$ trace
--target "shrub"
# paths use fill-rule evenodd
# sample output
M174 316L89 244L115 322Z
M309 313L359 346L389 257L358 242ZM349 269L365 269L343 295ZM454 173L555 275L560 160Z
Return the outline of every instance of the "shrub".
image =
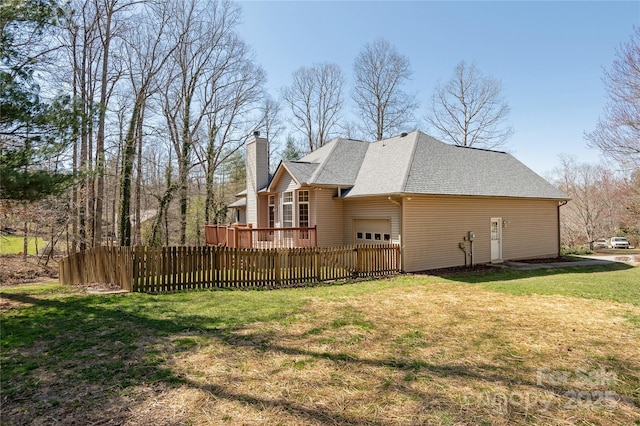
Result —
M561 256L578 255L584 255L593 254L594 252L590 249L587 247L582 246L580 247L569 247L563 246L560 252Z

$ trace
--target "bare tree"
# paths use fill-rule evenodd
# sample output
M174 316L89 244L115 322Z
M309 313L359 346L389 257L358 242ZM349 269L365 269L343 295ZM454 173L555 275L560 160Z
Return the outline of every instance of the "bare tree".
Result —
M84 249L87 244L100 245L102 238L102 225L104 217L105 165L105 141L107 137L107 122L111 96L122 74L121 62L119 56L123 34L132 10L144 0L74 0L67 5L67 14L64 23L64 35L68 61L60 61L59 65L66 62L72 65L71 76L67 75L65 83L69 85L77 103L82 110L84 118L78 132L78 140L74 148L74 170L84 175L81 183L72 197L78 209L78 221L73 225L78 231L79 248ZM68 70L63 68L59 73L63 73Z
M166 29L170 11L162 5L148 11L140 21L146 23L136 28L135 35L131 34L129 42L126 46L129 57L128 71L132 94L132 103L131 114L126 133L124 137L121 161L119 221L120 244L124 246L131 246L131 220L130 216L131 192L134 159L136 155L136 145L140 146L140 141L144 119L144 113L149 97L159 90L158 74L163 70L175 47L171 47L166 44ZM139 226L140 214L138 213L137 221Z
M587 163L578 163L573 157L560 156L561 166L556 172L558 177L556 181L558 188L567 194L571 199L561 210L562 236L563 243L569 246L575 246L586 243L592 243L595 239L605 237L614 233L618 225L620 203L616 201L616 180L607 169L601 166Z
M87 225L92 223L92 218L86 213L91 211L92 199L89 189L91 188L91 156L92 136L94 132L95 100L97 93L97 70L99 66L101 55L100 40L98 28L99 24L97 7L93 2L76 0L69 5L67 19L65 23L69 61L72 65L72 74L71 83L73 96L82 113L81 124L76 132L76 140L73 147L73 173L82 177L72 197L73 208L76 216L76 220L73 225L73 238L72 245L74 252L77 246L82 252L87 246Z
M190 0L186 2L175 0L173 4L174 27L172 35L178 43L172 57L172 69L163 93L162 106L168 129L169 136L176 154L178 169L178 194L180 213L180 244L186 244L187 217L189 194L189 175L196 163L193 158L195 146L208 146L199 139L204 138L210 141L230 141L220 133L222 126L234 122L231 128L237 129L237 121L224 120L224 124L217 121L223 104L238 101L240 110L246 107L238 96L246 96L255 83L263 78L262 71L246 61L248 57L247 49L235 33L240 17L240 7L229 1L206 1ZM231 114L239 114L238 110L225 108ZM256 73L251 79L242 77L252 72Z
M343 73L338 65L329 63L314 64L311 68L303 67L293 73L291 85L282 89L282 98L290 108L293 116L292 125L299 131L304 134L310 151L317 149L329 141L333 134L333 129L339 124L340 114L343 104L343 88L345 80Z
M274 163L277 157L276 151L278 146L278 137L285 128L281 120L281 116L282 108L280 103L267 94L266 93L259 108L260 116L260 122L256 130L260 131L268 141L268 154L270 169L272 169L276 166Z
M477 68L475 64L468 65L462 60L456 67L452 77L446 84L437 86L432 96L430 113L427 117L427 121L439 134L443 139L457 145L470 147L474 146L491 149L503 146L513 133L513 129L503 124L510 114L510 108L507 102L503 99L501 83L497 80L491 77L483 75Z
M200 95L203 104L208 105L208 109L204 111L203 127L207 132L201 132L194 144L196 154L205 173L205 221L208 223L222 221L220 211L226 208L226 202L215 195L216 175L220 166L237 153L258 124L258 119L249 116L252 111L258 107L264 93L262 87L265 80L265 72L254 63L247 45L234 35L230 35L226 44L224 60L217 60L213 65L217 77L209 81Z
M131 8L141 1L94 0L98 22L97 28L100 39L102 60L100 74L100 91L98 117L98 127L96 137L96 150L95 165L96 175L95 206L92 216L92 246L100 245L102 241L102 228L104 204L105 178L105 139L106 113L112 91L122 72L118 68L113 66L114 59L110 49L113 42L121 33L123 25L118 20L118 14Z
M636 27L635 31L630 40L616 51L616 57L610 70L605 70L603 79L607 93L608 101L602 116L598 121L595 130L585 135L589 145L593 147L597 147L607 156L614 160L640 167L640 27Z
M414 119L413 114L418 105L414 94L408 94L402 91L402 86L411 78L412 74L409 58L400 54L394 46L384 39L378 39L372 44L366 44L355 60L353 66L355 82L352 96L356 110L362 121L360 125L363 133L377 140L383 139L406 129Z
M632 171L629 177L624 179L624 184L618 198L622 201L618 204L622 207L622 216L619 223L621 230L633 245L637 247L640 243L640 167Z

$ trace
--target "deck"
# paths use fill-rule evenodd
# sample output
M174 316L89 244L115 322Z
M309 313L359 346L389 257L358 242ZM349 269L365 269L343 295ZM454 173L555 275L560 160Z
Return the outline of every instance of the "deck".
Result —
M268 228L255 228L244 225L205 225L205 237L207 245L216 246L238 248L270 249L274 248L292 248L317 247L316 227Z

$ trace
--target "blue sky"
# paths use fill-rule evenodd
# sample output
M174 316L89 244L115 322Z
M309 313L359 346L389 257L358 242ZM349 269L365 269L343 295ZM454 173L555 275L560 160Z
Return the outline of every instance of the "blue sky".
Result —
M255 52L257 61L267 72L269 92L276 98L280 87L289 84L292 72L300 67L319 62L334 62L342 67L350 88L353 60L364 45L378 38L385 38L410 59L414 75L404 90L416 92L421 105L416 117L423 118L435 84L449 79L456 64L462 60L475 63L482 72L502 81L504 95L511 107L509 122L515 131L506 148L520 160L540 174L546 174L558 165L558 154L565 153L575 155L581 162L599 162L599 152L586 147L583 133L592 129L605 104L605 93L602 81L603 68L612 66L616 48L630 39L634 26L640 26L640 1L614 2L485 2L295 1L240 1L244 18L239 33ZM418 128L425 130L427 124L421 123Z

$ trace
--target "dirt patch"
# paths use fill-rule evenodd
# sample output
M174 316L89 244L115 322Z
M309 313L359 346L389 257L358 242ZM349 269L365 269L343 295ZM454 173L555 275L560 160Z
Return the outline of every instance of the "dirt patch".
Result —
M119 286L114 284L108 283L87 283L89 284L75 285L73 287L78 289L83 292L90 294L107 294L128 293L128 291L124 290Z
M11 286L19 284L31 283L49 280L54 280L58 278L58 266L56 258L52 259L45 266L45 260L37 256L27 256L25 260L22 255L2 255L0 258L0 286Z
M406 275L429 276L440 276L438 277L457 275L462 275L472 273L482 273L495 272L495 267L493 266L482 264L471 266L464 266L426 270L413 273L409 273Z
M444 276L449 276L462 275L471 273L478 274L495 272L497 267L503 266L503 264L478 264L473 266L462 266L429 270L421 271L409 274L408 275ZM584 259L580 259L565 257L555 257L553 258L527 259L521 260L517 260L518 263L535 264L562 263L566 262L567 263L575 262Z
M585 259L579 259L567 257L556 257L552 258L532 259L516 260L520 263L534 264L538 264L559 263L569 263L579 261Z

